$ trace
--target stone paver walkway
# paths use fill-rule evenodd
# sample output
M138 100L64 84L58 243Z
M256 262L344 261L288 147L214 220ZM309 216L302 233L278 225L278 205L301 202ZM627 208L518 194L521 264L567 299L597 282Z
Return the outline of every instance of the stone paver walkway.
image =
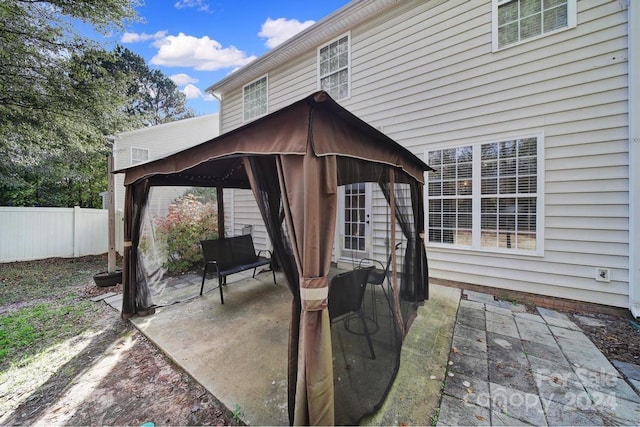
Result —
M637 366L617 362L615 367L565 314L539 307L536 314L527 313L524 306L496 300L491 295L470 291L463 291L467 298L460 300L437 425L586 425L640 425L640 394L629 384L640 384L640 370Z

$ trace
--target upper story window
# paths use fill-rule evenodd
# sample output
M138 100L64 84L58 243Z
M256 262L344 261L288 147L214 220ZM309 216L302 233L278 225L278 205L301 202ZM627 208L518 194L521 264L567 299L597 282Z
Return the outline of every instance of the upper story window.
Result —
M349 33L318 49L318 66L319 88L329 93L332 98L337 100L350 97L350 48Z
M493 0L493 49L497 50L530 39L537 38L549 33L569 28L576 27L576 0Z
M267 114L267 76L265 76L243 87L243 120L247 121Z
M148 160L149 160L149 149L143 148L141 148L131 147L131 165L144 162Z
M429 244L472 249L538 254L542 254L542 162L542 137L535 136L428 151L428 164L437 170L429 173L428 192L428 214Z

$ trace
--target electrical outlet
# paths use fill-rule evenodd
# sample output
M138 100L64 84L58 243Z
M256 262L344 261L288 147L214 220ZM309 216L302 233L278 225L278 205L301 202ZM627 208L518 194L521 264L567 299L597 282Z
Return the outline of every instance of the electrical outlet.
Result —
M609 282L611 281L610 276L610 269L606 268L598 267L596 267L595 279L596 281L605 282Z

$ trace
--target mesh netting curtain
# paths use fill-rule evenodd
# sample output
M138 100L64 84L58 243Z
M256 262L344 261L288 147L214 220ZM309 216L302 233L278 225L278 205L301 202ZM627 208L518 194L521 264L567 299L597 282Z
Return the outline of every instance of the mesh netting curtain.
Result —
M139 246L141 234L141 226L150 188L149 180L143 180L135 184L126 187L125 196L124 239L123 257L128 261L123 263L123 316L148 310L152 305L145 276L139 254Z
M361 235L367 227L371 227L371 247L367 251L373 259L362 258L361 251L351 242L351 251L343 250L350 242L336 242L337 258L343 256L354 270L372 265L376 268L370 273L361 308L366 325L353 314L332 321L332 338L334 353L334 377L336 408L336 424L347 425L358 424L363 417L378 410L386 397L399 368L402 340L419 305L427 295L427 281L426 258L422 237L423 220L422 211L421 184L403 171L386 165L349 158L339 158L339 182L343 187L345 217L343 221L345 229L339 231L339 235ZM372 215L364 218L356 189L362 188L363 183L378 183L372 187ZM354 232L355 225L361 228Z
M337 156L326 165L327 158L311 157L320 161L316 168L315 190L330 198L304 210L305 198L314 191L304 185L310 167L302 164L305 156L244 156L244 166L269 237L278 268L286 278L292 294L288 357L288 404L290 424L325 424L352 425L379 409L398 371L403 333L408 327L418 305L427 295L427 268L423 242L422 185L405 173L387 165ZM174 187L152 187L147 179L127 187L125 229L125 277L123 313L149 313L155 306L174 303L184 296L197 298L197 293L189 286L182 293L173 288L172 281L185 279L185 275L171 276L162 264L156 251L156 230L158 219L166 218L167 203L185 192ZM356 196L348 194L368 183L371 187L376 211L371 218L372 240L371 258L363 258L356 247L346 250L345 228L334 233L337 215L335 207L327 210L327 203L336 205L339 197L356 202ZM300 294L323 292L337 282L332 279L346 271L373 266L383 281L367 283L360 306L365 325L355 312L331 319L326 309L331 303L326 293L323 298L309 297L304 302ZM308 255L313 260L313 274L299 267L304 256L293 252L301 240L312 247L320 244L323 255ZM304 224L317 223L319 228L310 234L301 230ZM342 262L329 268L331 257ZM352 215L363 215L355 208L351 208ZM310 288L301 292L301 284ZM393 251L397 243L402 250Z
M336 178L342 189L343 196L352 188L364 183L378 183L383 190L378 198L387 206L386 212L377 219L376 228L387 236L384 247L378 251L377 259L358 259L357 253L346 253L352 264L327 272L329 286L336 282L332 279L347 270L363 268L373 264L377 272L384 274L382 282L368 284L361 302L361 309L365 324L352 313L330 320L331 352L320 356L316 351L324 345L313 344L310 349L301 346L301 324L308 322L316 329L323 320L318 309L305 314L300 296L300 275L291 242L295 242L290 233L291 221L285 221L285 210L292 201L283 201L282 187L289 190L284 198L293 194L310 196L311 188L304 191L291 190L291 183L304 183L301 172L307 168L288 164L296 172L287 179L283 178L286 167L279 156L249 156L244 158L245 168L270 238L273 243L273 252L287 279L293 296L292 301L288 374L289 380L288 398L290 422L296 424L325 424L352 425L379 408L387 394L399 367L401 341L401 331L415 310L420 297L426 295L426 270L415 266L424 255L424 251L417 248L422 242L420 235L422 221L419 214L420 188L409 176L386 165L342 157L338 157L336 163ZM333 409L318 402L318 389L325 396L329 391L325 383L308 377L300 369L309 369L317 357L326 358L331 357L331 371L320 369L321 375L332 375ZM327 221L329 226L335 222L335 214L323 204L320 209L313 208L315 219L308 215L299 216L298 223ZM388 193L393 187L397 230L390 230L391 202ZM394 265L390 265L392 257L391 241L397 241L406 249L398 256ZM310 242L322 246L321 240L333 241L333 232L324 226L324 236L316 235ZM395 274L398 288L394 289L391 277ZM392 176L398 178L399 183L394 186L390 181ZM316 190L325 184L315 181ZM403 307L400 314L394 309L397 305ZM304 356L299 352L310 352L311 358ZM299 163L304 161L301 156L295 156ZM342 242L336 242L335 247L342 248ZM314 308L325 308L322 302ZM342 236L344 229L336 234Z
M298 339L300 322L301 302L298 287L299 277L286 226L284 208L278 180L274 179L278 174L275 156L253 156L244 158L244 163L247 170L252 189L270 239L273 245L273 253L277 260L278 266L286 277L288 285L293 297L291 307L291 321L289 329L288 369L288 411L290 424L294 421L298 351Z
M218 237L218 227L215 188L176 186L155 186L148 180L143 180L127 187L125 195L124 248L123 256L129 261L123 264L124 269L123 316L153 314L156 308L186 301L197 297L201 276L202 260L200 240Z
M399 293L400 305L404 321L404 329L408 330L414 316L417 305L428 298L428 268L424 241L423 184L404 176L404 182L396 182L394 186L395 210L395 218L406 240L406 246L402 271L402 279ZM379 182L380 187L387 201L390 202L392 188L388 182Z

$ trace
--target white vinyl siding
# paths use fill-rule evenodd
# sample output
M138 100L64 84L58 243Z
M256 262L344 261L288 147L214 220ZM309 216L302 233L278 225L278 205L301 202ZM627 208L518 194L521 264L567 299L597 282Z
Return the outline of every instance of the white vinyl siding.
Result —
M142 148L154 152L154 157L161 156L174 151L192 146L219 135L219 114L211 114L182 120L122 133L115 136L114 155L114 169L120 169L131 165L131 147ZM115 200L116 210L123 211L124 207L124 174L115 174Z
M233 209L233 217L231 221L227 223L227 236L234 236L241 235L244 227L248 226L252 226L252 236L257 250L266 249L271 249L268 235L257 204L251 190L226 189L224 194L231 193L233 202L232 207L225 206L225 210ZM225 202L227 201L225 196Z
M495 50L540 37L561 30L576 27L576 0L493 0L492 12L493 20L493 46Z
M427 2L400 2L389 11L351 29L351 95L340 104L423 158L425 153L436 148L471 145L500 140L499 136L544 134L542 180L544 213L536 227L545 252L537 256L481 250L463 250L427 244L430 277L627 307L629 283L629 232L627 23L625 2L586 0L577 1L576 28L571 31L560 31L494 52L492 44L492 1L451 0ZM275 110L312 93L317 87L317 53L315 49L269 72L270 108ZM224 94L223 111L225 132L242 121L241 87ZM386 216L380 200L373 198L373 255L384 261L387 235L375 224ZM597 282L594 277L595 267L611 268L611 283Z
M251 120L267 114L268 108L268 83L267 76L264 76L243 87L243 119L246 123Z
M350 94L350 36L347 34L318 49L318 72L319 88L329 93L331 97L337 100L349 98Z

